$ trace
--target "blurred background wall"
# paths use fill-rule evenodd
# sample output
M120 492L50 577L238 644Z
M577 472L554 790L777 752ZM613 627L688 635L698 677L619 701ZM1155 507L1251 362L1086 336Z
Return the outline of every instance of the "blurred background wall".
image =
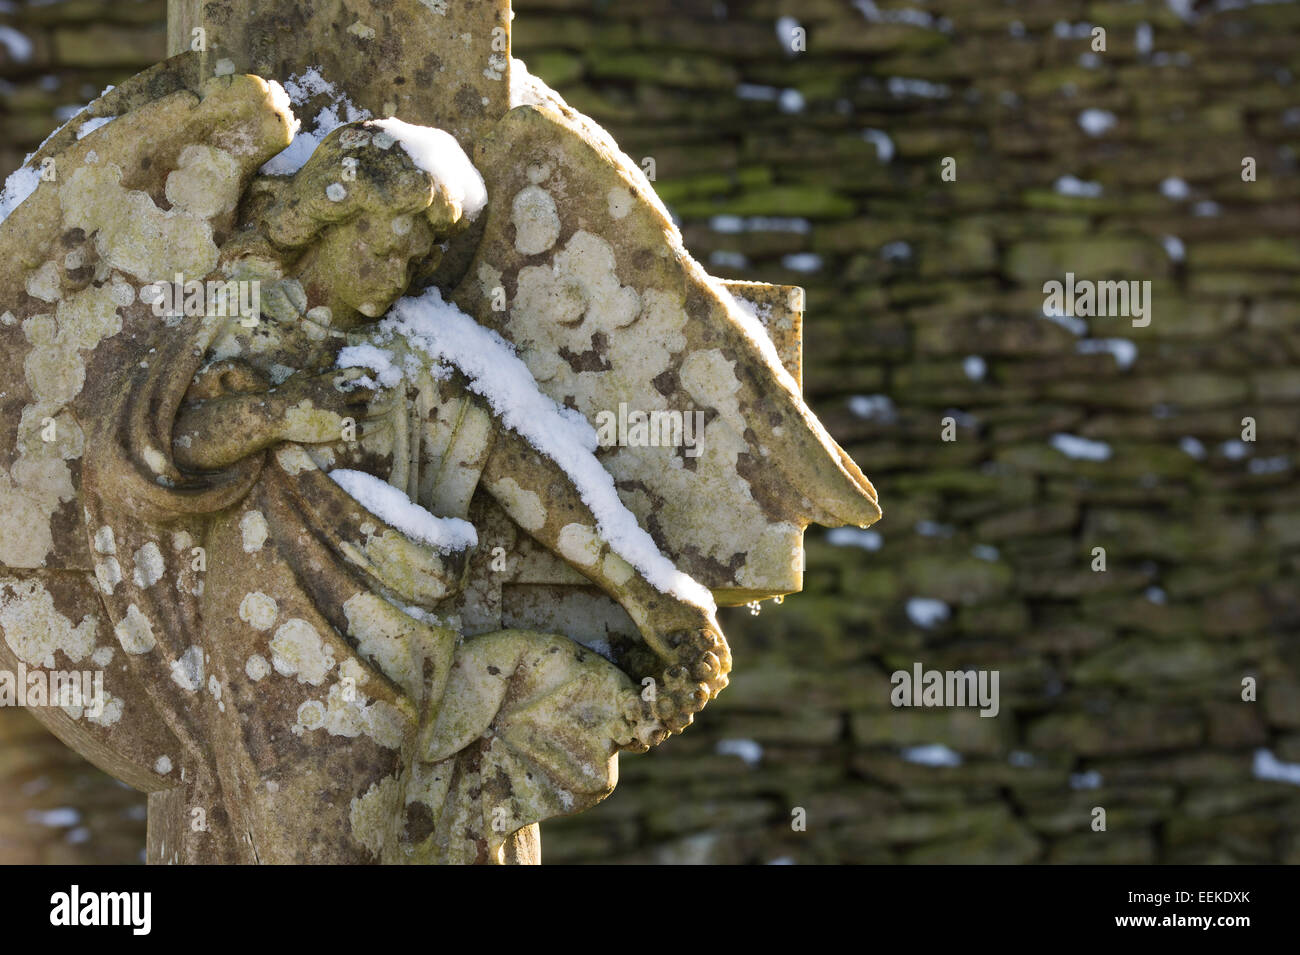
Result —
M748 0L516 0L515 52L572 103L606 125L633 158L653 158L658 190L681 220L688 246L716 275L804 285L808 292L804 384L818 413L877 485L887 517L870 532L810 532L805 593L723 616L737 662L733 684L683 737L647 756L623 758L620 788L593 812L543 826L546 861L891 862L1300 862L1300 490L1295 479L1300 428L1300 6L1294 3L1031 0ZM98 91L164 56L162 0L0 0L0 175ZM143 800L67 751L21 711L0 710L0 861L135 861L144 842ZM1001 713L891 708L889 673L915 664L1000 671ZM1070 271L1081 278L1150 280L1152 320L1044 318L1042 283ZM1107 809L1107 832L1090 830L1093 806ZM1256 702L1241 700L1244 677L1259 681ZM1255 159L1256 181L1242 182L1242 158ZM955 159L956 181L941 179L943 158ZM791 829L794 809L806 810L806 831ZM1105 548L1106 572L1092 571L1096 547ZM1105 51L1094 51L1093 27L1105 28ZM945 416L955 424L955 441L940 439Z

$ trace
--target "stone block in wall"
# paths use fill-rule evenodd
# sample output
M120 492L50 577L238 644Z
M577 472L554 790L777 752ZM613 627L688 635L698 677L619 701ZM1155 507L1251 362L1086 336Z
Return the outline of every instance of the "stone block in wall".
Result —
M703 52L733 60L739 59L772 62L782 49L779 38L769 24L747 22L732 18L723 20L681 16L662 17L642 16L635 26L635 41L638 48L654 50Z
M962 607L957 613L957 628L967 635L984 637L1017 638L1030 628L1031 621L1029 607L1024 601L1013 600L971 607Z
M1173 643L1140 642L1131 640L1112 646L1073 662L1070 668L1070 679L1080 685L1110 684L1135 688L1140 692L1143 686L1155 682L1172 682L1213 681L1229 663L1222 648L1211 642L1189 639L1181 639Z
M947 554L910 558L904 563L903 578L927 596L942 600L951 605L973 605L1003 596L1012 588L1014 574L1006 563L985 560L972 556L955 556Z
M1092 509L1085 515L1083 539L1091 546L1106 546L1109 560L1119 557L1145 557L1190 563L1197 561L1228 562L1241 558L1257 546L1259 539L1256 521L1248 515L1231 514L1203 507L1195 511L1161 514L1134 510Z
M0 29L4 34L4 40L0 44L0 77L14 77L50 68L53 61L51 44L47 33L20 21L10 22L11 18L0 19Z
M22 7L21 16L24 22L43 25L75 25L81 29L96 23L111 22L137 24L151 26L162 21L166 15L166 0L58 0L58 2L28 2Z
M1121 630L1130 630L1157 636L1187 638L1198 631L1199 618L1198 609L1192 606L1155 602L1145 593L1125 595L1099 595L1081 600L1076 611L1082 618L1102 621ZM1195 665L1195 661L1189 661L1189 665Z
M1064 501L1050 501L1008 511L982 521L977 525L975 533L980 539L995 542L1018 536L1046 535L1068 530L1076 524L1078 519L1078 507L1072 503Z
M577 825L563 818L551 822L547 830L546 863L562 865L585 862L600 863L633 850L640 841L639 827L636 821L631 819L612 822L603 819L598 825L589 820Z
M1009 76L1019 83L1036 74L1041 63L1041 50L1033 43L1009 43L1004 36L988 37L968 33L949 42L940 56L929 50L921 54L911 53L889 57L872 64L871 70L878 75L913 77L942 81L960 81L972 76ZM1080 84L1079 89L1085 89L1087 84ZM1059 83L1050 90L1059 90Z
M1008 818L971 835L951 842L921 845L905 851L901 861L906 864L941 864L1008 865L1027 864L1039 860L1043 848L1042 843L1020 824Z
M1295 327L1300 324L1300 302L1285 300L1252 301L1248 313L1248 323L1251 328L1270 329Z
M1091 829L1093 807L1101 805L1107 809L1107 833L1117 830L1130 831L1153 825L1174 812L1175 792L1174 787L1116 787L1107 785L1104 777L1097 789L1078 789L1062 794L1041 794L1025 801L1023 813L1030 827L1039 834L1055 838L1073 833L1102 834Z
M781 808L766 800L756 799L695 802L682 801L670 806L660 805L645 816L645 824L650 838L696 830L723 831L765 821L771 818Z
M754 189L723 201L699 200L678 203L673 211L685 218L701 218L719 215L822 218L832 219L850 216L857 209L852 200L829 189L813 185L776 185Z
M757 648L751 652L752 666L744 672L736 672L725 696L720 696L715 706L718 711L737 710L783 712L808 707L826 710L833 709L888 708L890 685L887 675L871 662L859 662L840 668L817 669L811 666L794 668L775 662L766 662Z
M143 69L166 57L166 32L161 27L119 26L97 23L82 27L66 27L55 30L53 34L54 57L61 64L74 64L79 68L122 68Z
M1171 782L1200 787L1213 783L1236 783L1251 779L1252 753L1248 750L1231 752L1200 750L1195 752L1151 754L1139 758L1099 759L1089 765L1105 779L1117 783L1154 782Z
M1112 279L1148 280L1164 274L1168 268L1168 258L1157 241L1151 239L1108 236L1095 236L1066 241L1017 243L1008 249L1005 264L1006 273L1014 280L1037 286L1048 280L1064 282L1067 271L1074 273L1077 281L1086 279L1092 281Z
M1300 297L1300 277L1294 270L1286 271L1264 272L1228 268L1218 269L1205 269L1189 270L1187 283L1189 295L1260 297L1273 296Z
M1295 729L1300 728L1300 682L1280 680L1269 680L1266 686L1259 688L1259 700L1263 705L1269 724L1276 728Z
M1218 592L1207 597L1202 604L1203 624L1204 632L1212 637L1239 637L1249 634L1264 634L1269 632L1274 621L1272 610L1265 601L1257 584Z
M1092 571L1090 565L1092 559L1090 551L1081 551L1076 566L1065 568L1045 568L1032 564L1020 570L1017 581L1018 589L1024 594L1038 598L1067 599L1103 593L1128 592L1142 589L1154 583L1155 574L1148 570L1124 566L1108 566L1105 573Z
M1209 746L1227 748L1264 745L1269 737L1262 713L1257 704L1243 701L1238 696L1235 700L1225 695L1226 701L1212 701L1205 704ZM1250 786L1250 791L1257 792L1257 787ZM1280 759L1286 760L1287 756L1279 756ZM1241 687L1238 681L1236 687Z
M1045 861L1052 864L1075 865L1149 865L1158 861L1157 843L1152 832L1146 829L1120 829L1113 827L1108 816L1106 831L1073 834L1052 842Z
M1294 271L1300 268L1300 243L1290 239L1260 237L1256 238L1241 238L1230 241L1197 243L1187 249L1188 269L1195 270L1232 269L1248 273L1273 269Z
M1113 443L1106 444L1105 449L1089 450L1096 457L1070 456L1047 440L997 448L994 459L1005 469L1018 472L1103 482L1137 480L1146 475L1182 476L1197 471L1194 460L1178 447L1154 443L1145 444L1132 442L1124 446ZM1055 397L1057 389L1046 389Z
M951 498L1004 498L1012 501L1025 499L1034 492L1034 484L1032 480L1022 475L992 473L987 471L936 466L924 472L909 477L909 487L914 491L931 491L939 493L951 502Z
M1300 401L1300 369L1292 367L1263 370L1251 375L1251 383L1253 394L1257 399L1268 402L1293 402Z
M918 352L939 355L1018 355L1029 356L1055 354L1066 348L1073 348L1074 336L1059 325L1032 315L998 313L993 310L988 314L975 317L959 316L944 318L927 309L922 315L915 312L915 344Z
M1025 740L1032 749L1068 749L1085 756L1156 751L1195 747L1203 741L1204 734L1200 715L1193 710L1171 711L1168 707L1136 702L1117 705L1106 713L1069 712L1048 714L1030 722Z
M940 840L999 831L1004 826L1010 816L1002 804L984 804L965 807L958 807L929 811L901 812L873 817L852 825L837 827L835 836L846 843L860 846L879 845L904 845L931 840Z
M1171 598L1182 599L1207 596L1247 585L1257 586L1271 578L1276 572L1276 565L1271 557L1263 556L1254 559L1238 560L1228 567L1209 565L1192 565L1172 567L1162 574L1162 586Z
M869 217L821 224L813 233L813 250L822 255L867 249L879 249L889 242L900 241L912 242L924 238L937 237L941 231L935 225L918 221L901 220L881 221Z
M1168 845L1173 849L1194 846L1212 846L1230 853L1232 858L1242 862L1264 862L1271 858L1282 824L1270 814L1251 814L1221 815L1206 819L1199 819L1186 816L1175 816L1167 821L1164 834Z
M851 728L853 740L858 746L881 746L898 747L940 744L947 746L963 756L1004 754L1010 746L1012 727L1007 719L980 716L977 708L936 708L893 707L880 712L858 712L852 715Z
M585 57L587 70L594 78L607 80L644 81L650 83L695 90L732 90L740 79L736 71L728 62L711 57L695 55L646 53L610 50L603 48L590 50Z
M584 75L584 65L581 58L572 54L556 50L536 51L530 54L527 63L529 72L538 77L551 87L561 89L567 84L578 81Z
M517 52L533 48L549 48L558 47L582 51L592 48L607 50L636 47L635 23L611 17L592 16L591 2L571 8L573 13L561 16L519 15L512 27L512 46ZM515 3L516 13L522 12L522 4Z
M1243 302L1236 300L1187 299L1175 292L1172 296L1153 288L1153 302L1152 321L1144 327L1129 326L1123 329L1122 334L1138 343L1140 349L1146 340L1178 340L1203 338L1222 339L1227 336L1233 336L1242 324L1245 311Z
M729 739L741 739L812 746L833 744L841 735L842 719L838 713L821 711L808 706L797 706L776 714L750 714L727 712L716 718L716 732Z
M1275 738L1274 749L1275 756L1280 760L1286 762L1300 762L1300 733L1287 733Z
M811 22L809 26L808 47L820 54L914 53L927 52L935 54L951 42L944 34L905 24L889 23L866 24L856 29L844 29L828 24L823 27ZM846 12L841 8L841 17Z
M1281 548L1291 548L1300 547L1300 510L1286 510L1272 513L1265 517L1264 522L1265 531L1274 542Z

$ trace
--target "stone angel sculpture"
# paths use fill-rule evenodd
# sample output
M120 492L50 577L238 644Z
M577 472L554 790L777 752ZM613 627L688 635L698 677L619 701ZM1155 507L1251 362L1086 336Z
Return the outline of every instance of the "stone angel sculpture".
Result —
M798 590L801 533L808 523L867 525L880 516L873 488L806 407L761 319L784 315L786 339L798 331L790 309L764 288L723 287L691 259L649 184L600 129L537 82L468 156L450 135L392 119L355 118L303 141L285 89L256 75L201 76L194 58L182 54L109 91L37 151L10 186L0 253L0 662L15 673L102 672L101 693L28 705L61 738L111 774L149 793L149 862L538 862L538 821L592 806L615 788L619 750L642 751L680 730L726 685L732 661L714 606ZM693 450L639 442L601 448L592 424L618 407L699 414L704 424ZM591 606L622 615L593 639Z

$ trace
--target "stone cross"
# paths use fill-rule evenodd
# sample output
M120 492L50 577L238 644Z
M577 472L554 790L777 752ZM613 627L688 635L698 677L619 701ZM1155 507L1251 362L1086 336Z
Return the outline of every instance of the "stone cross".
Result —
M510 108L510 24L512 17L509 0L394 0L313 0L309 2L266 2L262 0L168 0L168 50L174 55L200 46L204 69L211 73L228 63L234 72L286 78L314 66L345 89L355 104L377 116L393 116L451 132L468 151Z
M539 862L539 821L592 806L614 789L619 751L641 752L684 728L727 683L732 659L714 610L800 590L803 530L810 523L865 526L881 516L872 487L800 398L801 289L715 280L692 259L650 183L607 133L510 59L508 1L171 0L168 60L108 91L31 156L0 201L0 253L14 266L0 278L0 564L0 662L23 675L24 703L70 746L149 795L149 862Z

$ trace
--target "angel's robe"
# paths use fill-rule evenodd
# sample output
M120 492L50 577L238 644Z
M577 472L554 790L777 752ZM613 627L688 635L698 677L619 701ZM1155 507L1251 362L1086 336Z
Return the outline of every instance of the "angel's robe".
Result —
M286 324L265 320L255 330L202 318L175 319L133 350L144 357L132 368L89 368L85 401L97 411L88 422L81 493L102 597L145 703L175 738L177 752L162 755L185 803L183 819L200 819L207 830L175 832L160 861L364 862L491 861L535 853L535 821L595 803L613 788L616 771L609 729L629 691L626 677L606 661L564 638L511 630L479 636L464 644L454 614L466 574L466 553L440 553L366 510L321 469L352 468L380 476L441 516L466 518L496 428L481 401L452 378L412 385L386 421L364 422L361 440L323 445L281 444L216 473L186 474L173 461L170 448L175 415L197 372L219 360L242 362L273 379L328 368L345 338L304 318ZM591 731L551 740L536 728L578 712Z

